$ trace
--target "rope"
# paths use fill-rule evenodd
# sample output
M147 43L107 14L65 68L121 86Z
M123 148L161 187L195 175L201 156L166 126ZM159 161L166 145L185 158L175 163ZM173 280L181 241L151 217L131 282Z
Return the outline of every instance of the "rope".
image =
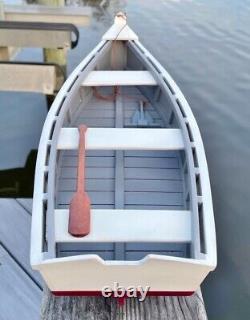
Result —
M127 95L128 94L123 94L119 92L119 88L118 86L114 86L113 89L113 94L109 95L103 95L98 91L96 87L92 87L93 93L96 98L100 100L110 101L114 102L116 99L118 95L128 100L133 101L142 101L145 106L150 102L146 99L139 99L135 96Z

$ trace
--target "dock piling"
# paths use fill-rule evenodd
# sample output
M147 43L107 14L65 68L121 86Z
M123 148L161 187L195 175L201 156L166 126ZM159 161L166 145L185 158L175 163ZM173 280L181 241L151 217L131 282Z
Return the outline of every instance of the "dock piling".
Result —
M56 76L56 91L57 93L60 89L61 85L64 81L67 73L67 52L68 48L45 48L43 49L44 61L46 63L51 63L56 64L61 67L62 72L57 71ZM48 6L62 7L66 4L64 0L37 0L37 4ZM51 104L52 104L55 97L55 94L51 95L46 95L47 101L47 106L49 110Z

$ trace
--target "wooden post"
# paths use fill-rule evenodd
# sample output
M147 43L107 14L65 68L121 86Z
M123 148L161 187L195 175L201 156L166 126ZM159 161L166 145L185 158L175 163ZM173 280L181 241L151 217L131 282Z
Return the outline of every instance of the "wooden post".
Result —
M200 290L189 297L147 297L144 302L140 302L135 298L130 298L125 300L125 304L121 306L118 304L116 299L99 297L54 297L46 287L43 296L41 312L41 320L84 320L96 319L101 320L107 319L118 320L162 320L207 320L207 318L204 303L201 295Z
M57 74L56 87L56 91L59 91L60 87L64 80L65 79L62 79L64 73L65 77L66 76L67 68L67 48L59 48L55 49L51 48L44 48L43 50L44 58L44 62L49 63L54 63L60 66L61 70L63 71L63 73L58 70ZM63 0L37 0L37 4L51 6L55 6L59 7L65 5L65 1ZM47 99L48 107L49 108L54 99L55 95L47 95Z
M0 0L0 20L3 20L4 18L4 5L3 1Z
M9 47L1 47L0 45L0 61L8 61L12 59L10 58L13 58L19 50L19 48ZM5 16L4 11L4 5L3 1L0 0L0 20L4 20Z
M0 62L1 60L4 61L8 61L9 59L9 52L8 47L0 47ZM1 0L0 3L0 20L4 20L4 4Z

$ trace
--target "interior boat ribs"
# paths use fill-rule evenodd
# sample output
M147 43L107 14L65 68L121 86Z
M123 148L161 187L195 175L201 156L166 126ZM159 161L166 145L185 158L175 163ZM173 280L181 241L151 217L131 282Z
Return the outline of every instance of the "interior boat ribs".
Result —
M216 265L216 238L210 184L206 159L202 139L194 116L182 93L169 74L139 41L137 36L129 27L123 13L115 17L114 25L108 30L94 50L82 61L69 77L58 94L48 114L41 136L36 165L31 238L31 263L34 269L38 270L53 293L59 295L98 295L104 286L113 287L114 281L123 287L134 286L150 287L149 295L190 295L196 290L207 275ZM84 185L91 204L89 219L89 233L84 236L74 236L69 232L70 204L75 193L80 172L82 179L79 186ZM86 148L85 165L78 170L78 147L80 151L79 130L80 125L86 125L84 152Z

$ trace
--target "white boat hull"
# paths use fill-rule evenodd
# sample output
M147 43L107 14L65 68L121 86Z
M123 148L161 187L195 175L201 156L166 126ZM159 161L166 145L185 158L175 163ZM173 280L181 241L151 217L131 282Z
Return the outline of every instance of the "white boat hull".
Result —
M148 69L151 75L144 71L139 74L144 79L131 79L128 73L118 76L121 71L112 73L112 86L118 81L127 86L137 85L139 81L153 92L155 101L165 94L164 104L170 101L174 109L168 116L169 122L167 129L156 129L155 134L149 134L149 143L139 143L148 133L147 129L135 129L139 132L133 139L134 129L115 128L109 129L89 129L86 148L120 150L134 150L138 146L145 149L165 150L186 151L183 163L183 177L186 173L188 177L183 179L185 185L182 190L184 200L177 193L178 201L183 201L181 206L182 214L175 220L169 208L173 203L167 203L165 197L172 197L171 193L162 196L167 216L159 222L160 231L150 232L150 239L147 235L153 223L150 219L143 221L143 227L137 233L135 229L141 226L134 219L141 219L140 214L136 215L124 222L124 231L111 233L113 228L109 226L102 231L103 220L98 218L98 209L93 213L93 233L79 240L70 236L67 232L67 208L56 207L55 196L57 190L54 184L57 173L57 156L63 150L69 151L77 148L78 133L76 128L64 128L65 118L72 119L78 106L91 99L91 85L107 85L106 73L96 71L96 65L102 70L108 55L103 54L104 62L99 62L97 58L110 49L112 40L117 40L113 34L117 28L113 28L106 37L74 71L59 92L46 120L40 142L37 160L33 207L31 242L31 266L40 272L51 291L58 295L91 295L100 294L104 286L113 287L115 282L124 287L135 286L150 287L151 295L189 295L196 291L208 273L216 267L216 240L210 184L204 148L198 127L191 110L182 93L171 77L150 53L142 46L133 32L127 26L120 35L123 49L126 40L127 49L135 56L135 71L139 60L143 60L143 67ZM144 257L136 259L103 259L97 254L90 254L88 249L84 254L70 255L71 249L67 251L67 256L60 256L59 244L82 246L95 241L99 245L109 241L118 245L123 242L145 244L149 239L154 243L166 243L178 245L185 242L190 250L189 256L178 257L171 254L171 249L164 254L157 254L158 250L146 249ZM108 222L122 229L121 223L112 212L125 207L124 202L122 208L113 204L112 211L106 211ZM176 124L172 126L172 114L177 118ZM128 214L128 210L120 210L119 214ZM130 133L130 138L125 140L125 132ZM182 223L177 221L187 212ZM162 133L163 141L156 135ZM123 63L127 59L123 57L119 63ZM148 212L153 214L153 209L147 208ZM94 68L94 73L87 77ZM109 233L106 238L104 230ZM111 138L117 133L116 139ZM157 84L160 90L155 89ZM83 95L82 86L85 86ZM169 183L172 184L170 176Z
M114 282L118 282L120 286L127 288L132 285L137 287L141 286L144 288L149 285L151 294L160 295L189 295L196 291L208 273L212 269L205 265L185 261L185 260L173 258L163 258L152 255L137 263L132 263L128 264L122 263L106 263L94 256L76 256L73 258L64 258L48 261L38 266L38 268L46 282L49 288L54 294L61 295L94 295L102 292L103 288L107 287L114 288Z

